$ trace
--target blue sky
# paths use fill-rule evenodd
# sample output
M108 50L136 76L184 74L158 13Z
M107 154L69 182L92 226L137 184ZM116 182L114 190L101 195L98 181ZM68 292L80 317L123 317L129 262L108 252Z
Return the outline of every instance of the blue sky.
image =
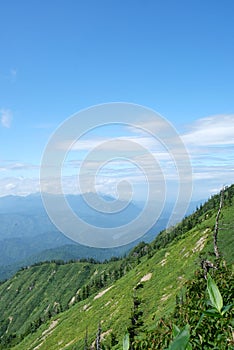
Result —
M59 125L76 112L94 105L111 102L127 102L139 104L155 110L176 128L190 155L193 169L194 199L205 198L219 190L222 185L233 183L234 139L234 2L230 0L204 1L195 0L121 1L104 0L97 1L53 0L49 1L25 0L2 0L0 4L0 43L1 47L0 70L0 196L11 194L28 194L39 190L38 179L42 154L50 136ZM131 131L118 127L114 129L99 129L84 138L80 151L76 146L76 156L80 160L95 142L99 142L111 137L143 138ZM106 169L98 181L99 190L113 194L113 188L122 171L130 179L134 169L123 162ZM66 191L73 192L74 177L78 166L71 153L69 171L64 169L68 178L64 180ZM153 147L148 139L143 141L152 151ZM143 196L141 187L138 198Z

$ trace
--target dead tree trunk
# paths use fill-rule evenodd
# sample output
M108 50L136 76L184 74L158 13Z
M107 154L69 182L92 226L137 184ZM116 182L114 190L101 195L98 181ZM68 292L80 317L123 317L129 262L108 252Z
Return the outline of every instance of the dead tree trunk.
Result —
M221 211L223 205L224 193L224 189L222 189L220 195L220 202L218 212L216 218L215 226L214 231L213 239L214 249L214 253L217 260L220 259L220 255L218 247L218 236L219 226L219 222Z
M216 260L216 263L212 263L211 261L204 259L201 262L201 266L204 272L204 277L206 280L207 276L207 272L208 273L210 269L217 269L219 268L220 252L219 254L218 244L218 240L219 222L220 216L223 204L224 196L224 188L223 188L220 193L220 201L218 211L216 217L214 232L213 237L214 252Z

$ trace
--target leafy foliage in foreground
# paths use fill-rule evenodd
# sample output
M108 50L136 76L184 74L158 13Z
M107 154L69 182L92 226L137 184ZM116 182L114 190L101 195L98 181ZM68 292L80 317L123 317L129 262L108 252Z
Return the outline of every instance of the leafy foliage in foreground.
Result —
M170 344L175 333L175 326L176 324L177 335L181 334L186 331L186 323L190 328L190 332L189 345L192 349L205 350L213 349L222 350L232 350L234 345L233 334L233 315L234 279L231 269L223 265L218 271L214 272L214 277L219 287L218 289L214 283L212 278L208 274L208 284L204 278L203 271L197 271L194 278L186 283L186 292L180 295L174 313L168 318L161 318L157 323L154 330L147 330L139 336L135 338L133 345L133 350L150 349L175 349ZM181 349L188 349L181 345ZM223 305L223 299L225 303L225 308ZM208 285L208 290L206 287L206 282Z

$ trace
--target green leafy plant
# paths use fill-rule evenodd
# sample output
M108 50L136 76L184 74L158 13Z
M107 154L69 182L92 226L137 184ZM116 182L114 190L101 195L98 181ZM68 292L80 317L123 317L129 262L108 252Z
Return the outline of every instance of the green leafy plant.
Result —
M123 350L128 350L130 345L129 336L129 335L130 334L126 333L123 339Z
M173 325L173 340L170 344L167 350L191 350L192 348L191 344L189 343L190 335L190 328L188 324L182 329L182 330L178 327L175 325Z
M223 307L223 299L218 287L215 282L212 278L208 272L207 279L207 288L209 296L210 302L209 300L210 305L214 308L206 310L202 313L204 314L213 317L222 317L228 311L229 311L232 306L232 304L227 305Z
M178 303L174 312L169 318L160 320L154 329L144 331L136 337L133 345L134 350L150 349L155 350L163 349L170 350L189 350L193 349L200 350L208 350L212 349L219 350L229 350L233 349L233 330L232 309L233 283L233 272L224 265L214 272L215 280L207 273L207 280L205 280L202 270L196 272L195 278L187 282L186 292L182 301ZM211 306L207 308L207 303ZM206 289L209 297L207 298Z

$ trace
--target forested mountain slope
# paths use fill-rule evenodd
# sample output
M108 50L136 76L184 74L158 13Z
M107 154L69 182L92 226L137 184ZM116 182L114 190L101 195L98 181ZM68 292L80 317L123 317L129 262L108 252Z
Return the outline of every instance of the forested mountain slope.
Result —
M125 246L117 247L106 249L85 246L71 240L58 230L50 220L43 205L42 199L40 194L32 194L25 197L19 196L10 196L0 197L0 281L7 279L14 275L22 266L30 265L42 261L48 261L56 259L61 259L65 261L87 258L92 258L101 262L114 256L122 256L129 251L132 247L140 242L140 239ZM141 210L138 205L132 203L127 206L127 211L121 212L116 216L98 213L90 208L80 195L68 195L66 198L71 207L83 220L101 227L115 227L126 223L126 218L130 221L136 217ZM152 240L165 226L169 216L171 204L166 202L165 209L157 222L150 230L146 232L143 239L148 242ZM112 201L112 197L104 195L99 195L106 201L108 210L108 203ZM89 193L88 195L91 201L97 201L96 195ZM191 203L187 211L191 212L191 208L194 208L195 203ZM59 195L54 196L59 200Z
M183 286L185 281L192 276L194 272L199 266L203 257L208 257L212 261L213 241L213 233L220 197L216 195L203 205L194 213L168 232L164 231L150 244L142 243L135 247L127 257L121 260L116 259L104 264L96 264L92 261L65 264L59 263L45 263L30 267L17 273L14 277L0 285L0 317L1 349L29 350L84 349L84 341L87 328L88 332L87 342L90 348L95 339L99 322L104 345L110 345L112 349L121 349L122 339L130 322L134 293L141 299L141 307L144 317L144 323L146 327L154 326L156 320L172 311L175 305L175 298ZM224 197L224 202L219 223L220 227L218 238L218 242L221 252L228 263L233 263L232 250L233 246L234 208L234 185L225 190Z

